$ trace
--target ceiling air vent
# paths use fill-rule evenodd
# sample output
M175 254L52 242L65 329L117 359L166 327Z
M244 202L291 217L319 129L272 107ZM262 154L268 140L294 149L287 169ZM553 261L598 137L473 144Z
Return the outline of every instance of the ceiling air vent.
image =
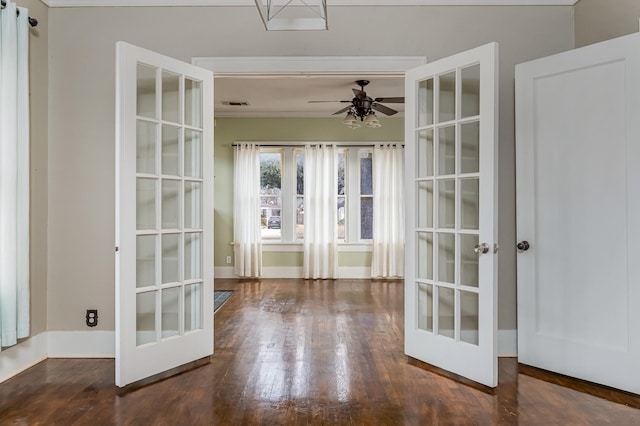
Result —
M248 106L249 104L248 102L244 101L223 101L222 104L228 106Z

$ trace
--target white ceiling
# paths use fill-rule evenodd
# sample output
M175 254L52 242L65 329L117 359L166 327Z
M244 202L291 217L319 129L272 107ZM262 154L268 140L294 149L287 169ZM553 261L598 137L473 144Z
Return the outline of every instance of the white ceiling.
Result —
M345 107L348 103L333 102L319 103L307 103L311 100L326 100L330 101L351 100L354 96L352 88L358 88L354 81L362 79L370 80L370 84L364 89L371 98L384 97L404 97L404 78L400 76L372 75L360 74L358 75L300 75L278 76L226 76L216 77L214 89L215 113L217 117L234 116L251 116L330 117L333 113ZM383 104L400 112L395 116L401 116L405 105L394 103ZM234 106L224 105L223 102L247 102L249 106ZM385 115L378 113L381 117Z

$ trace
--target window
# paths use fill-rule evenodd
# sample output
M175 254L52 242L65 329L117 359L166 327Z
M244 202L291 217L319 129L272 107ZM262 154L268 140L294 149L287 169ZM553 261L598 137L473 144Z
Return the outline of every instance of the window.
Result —
M373 225L372 221L373 215L373 204L372 159L372 152L360 152L359 158L360 180L360 190L359 194L360 208L359 216L360 220L360 239L372 240L372 231Z
M283 146L278 148L262 148L260 156L261 188L261 209L262 239L267 242L301 242L304 238L304 152L301 148ZM372 150L368 148L340 148L338 154L337 199L338 218L337 228L339 241L350 243L371 240L372 236L373 199L372 182Z
M261 199L260 203L261 225L261 233L262 239L273 240L281 240L281 223L282 187L281 183L282 179L282 152L279 150L261 150L260 157L260 191Z

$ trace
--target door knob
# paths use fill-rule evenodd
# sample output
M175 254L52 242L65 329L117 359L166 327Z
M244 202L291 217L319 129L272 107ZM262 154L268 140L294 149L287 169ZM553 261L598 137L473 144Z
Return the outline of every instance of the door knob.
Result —
M516 246L519 252L523 252L528 250L530 248L530 244L525 240L518 242Z
M474 248L474 252L480 255L481 254L485 254L489 252L489 245L486 243L482 243L480 244L475 246Z

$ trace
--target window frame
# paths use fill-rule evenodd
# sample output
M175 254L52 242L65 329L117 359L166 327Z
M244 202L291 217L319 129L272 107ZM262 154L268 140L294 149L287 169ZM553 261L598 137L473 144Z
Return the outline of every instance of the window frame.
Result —
M293 145L284 144L276 146L265 146L260 148L260 152L280 152L282 156L281 181L281 220L280 239L261 239L262 243L271 245L284 244L304 244L304 238L297 238L296 232L297 216L297 154L304 153L304 149L299 144ZM345 153L345 232L344 239L338 239L338 244L345 245L372 244L372 239L361 239L360 206L360 156L361 152L373 153L373 146L358 147L348 146L338 146L339 153ZM365 195L364 197L373 198L373 195Z

